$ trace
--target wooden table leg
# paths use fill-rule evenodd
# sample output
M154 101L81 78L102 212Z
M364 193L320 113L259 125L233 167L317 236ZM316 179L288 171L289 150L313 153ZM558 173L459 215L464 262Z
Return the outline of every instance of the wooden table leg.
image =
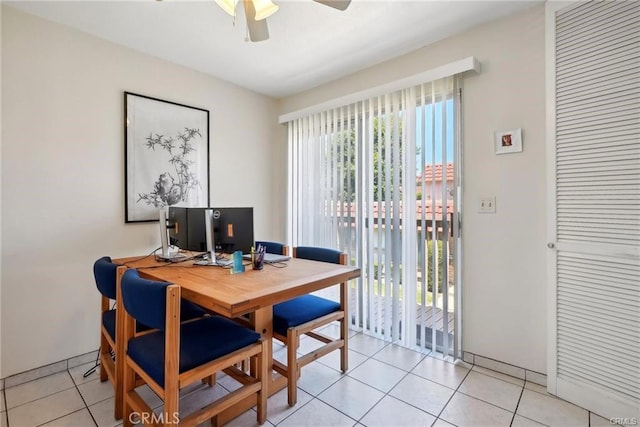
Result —
M272 324L273 314L272 307L270 306L258 310L250 315L250 319L255 331L260 333L266 343L267 361L267 366L273 366L273 345L272 341L273 337ZM216 421L216 425L223 425L255 406L257 402L255 398L251 398L241 402L226 410L219 414ZM287 378L278 374L274 375L273 369L270 370L271 377L269 384L268 397L287 387ZM251 372L254 376L256 367L251 365Z
M250 314L250 321L255 331L261 334L263 341L265 339L267 355L267 366L272 366L273 364L272 358L273 350L272 339L273 335L272 326L273 313L271 305L269 306L258 310ZM255 366L251 366L251 374L255 376Z
M267 346L268 350L267 359L268 366L273 367L273 332L272 328L273 322L273 311L271 306L258 310L251 314L251 322L255 331L260 333L267 342ZM269 383L269 396L273 395L287 386L287 378L275 373L272 368L270 371L272 379Z

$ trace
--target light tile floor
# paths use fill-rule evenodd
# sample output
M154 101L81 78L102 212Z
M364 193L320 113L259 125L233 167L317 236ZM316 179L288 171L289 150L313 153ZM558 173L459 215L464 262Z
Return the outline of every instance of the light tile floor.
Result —
M419 353L360 334L354 333L350 339L349 372L340 374L338 351L304 367L299 384L298 403L294 408L288 407L286 389L269 398L267 426L466 426L591 426L610 425L609 421L576 406L547 394L544 387L490 370L465 364L454 364L432 355ZM114 396L110 382L101 383L96 372L84 379L83 374L91 367L91 363L3 390L1 398L1 427L60 426L114 426L121 425L112 416ZM181 391L181 409L187 413L224 394L235 386L230 378L221 375L215 387L198 384ZM231 422L231 426L250 426L256 424L255 412L250 410ZM149 388L143 388L144 398L156 409L162 403ZM283 347L274 343L275 358L287 360ZM313 348L312 340L302 339L301 348L306 351Z

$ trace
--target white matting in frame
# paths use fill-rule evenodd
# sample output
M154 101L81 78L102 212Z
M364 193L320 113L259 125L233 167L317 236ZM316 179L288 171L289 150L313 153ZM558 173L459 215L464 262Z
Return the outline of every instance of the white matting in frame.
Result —
M158 221L158 209L170 206L195 207L209 206L209 111L176 103L127 92L125 92L125 151L126 155L125 168L125 222Z
M498 131L494 133L494 149L496 154L503 154L514 153L523 151L522 142L522 128L503 131Z

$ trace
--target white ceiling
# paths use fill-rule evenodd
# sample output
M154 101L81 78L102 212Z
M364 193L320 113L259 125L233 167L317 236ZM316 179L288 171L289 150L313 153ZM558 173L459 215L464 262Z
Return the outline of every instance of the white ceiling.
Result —
M538 4L542 0L526 1L447 1L353 0L347 11L340 11L309 0L275 0L281 9L268 19L270 40L254 43L245 41L246 29L243 10L239 10L236 22L212 0L191 1L183 0L85 1L4 1L8 5L47 19L70 26L105 39L185 66L276 98L288 96L403 54L478 25Z

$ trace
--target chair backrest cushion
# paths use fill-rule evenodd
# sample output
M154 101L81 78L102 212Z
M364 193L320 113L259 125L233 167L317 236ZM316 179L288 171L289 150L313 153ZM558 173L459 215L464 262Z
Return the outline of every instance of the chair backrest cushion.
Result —
M300 258L318 261L331 263L340 264L341 252L337 250L326 248L319 247L315 247L297 246L295 254L296 258Z
M96 261L93 268L96 285L100 293L106 297L115 300L116 298L116 273L118 265L113 263L110 257L104 256Z
M127 312L139 322L156 329L165 330L166 297L166 290L170 283L154 281L141 278L137 270L133 269L128 269L124 274L121 282L123 303Z
M277 254L279 255L284 254L284 244L276 242L264 241L256 241L255 244L257 249L259 244L260 245L264 246L267 253Z

